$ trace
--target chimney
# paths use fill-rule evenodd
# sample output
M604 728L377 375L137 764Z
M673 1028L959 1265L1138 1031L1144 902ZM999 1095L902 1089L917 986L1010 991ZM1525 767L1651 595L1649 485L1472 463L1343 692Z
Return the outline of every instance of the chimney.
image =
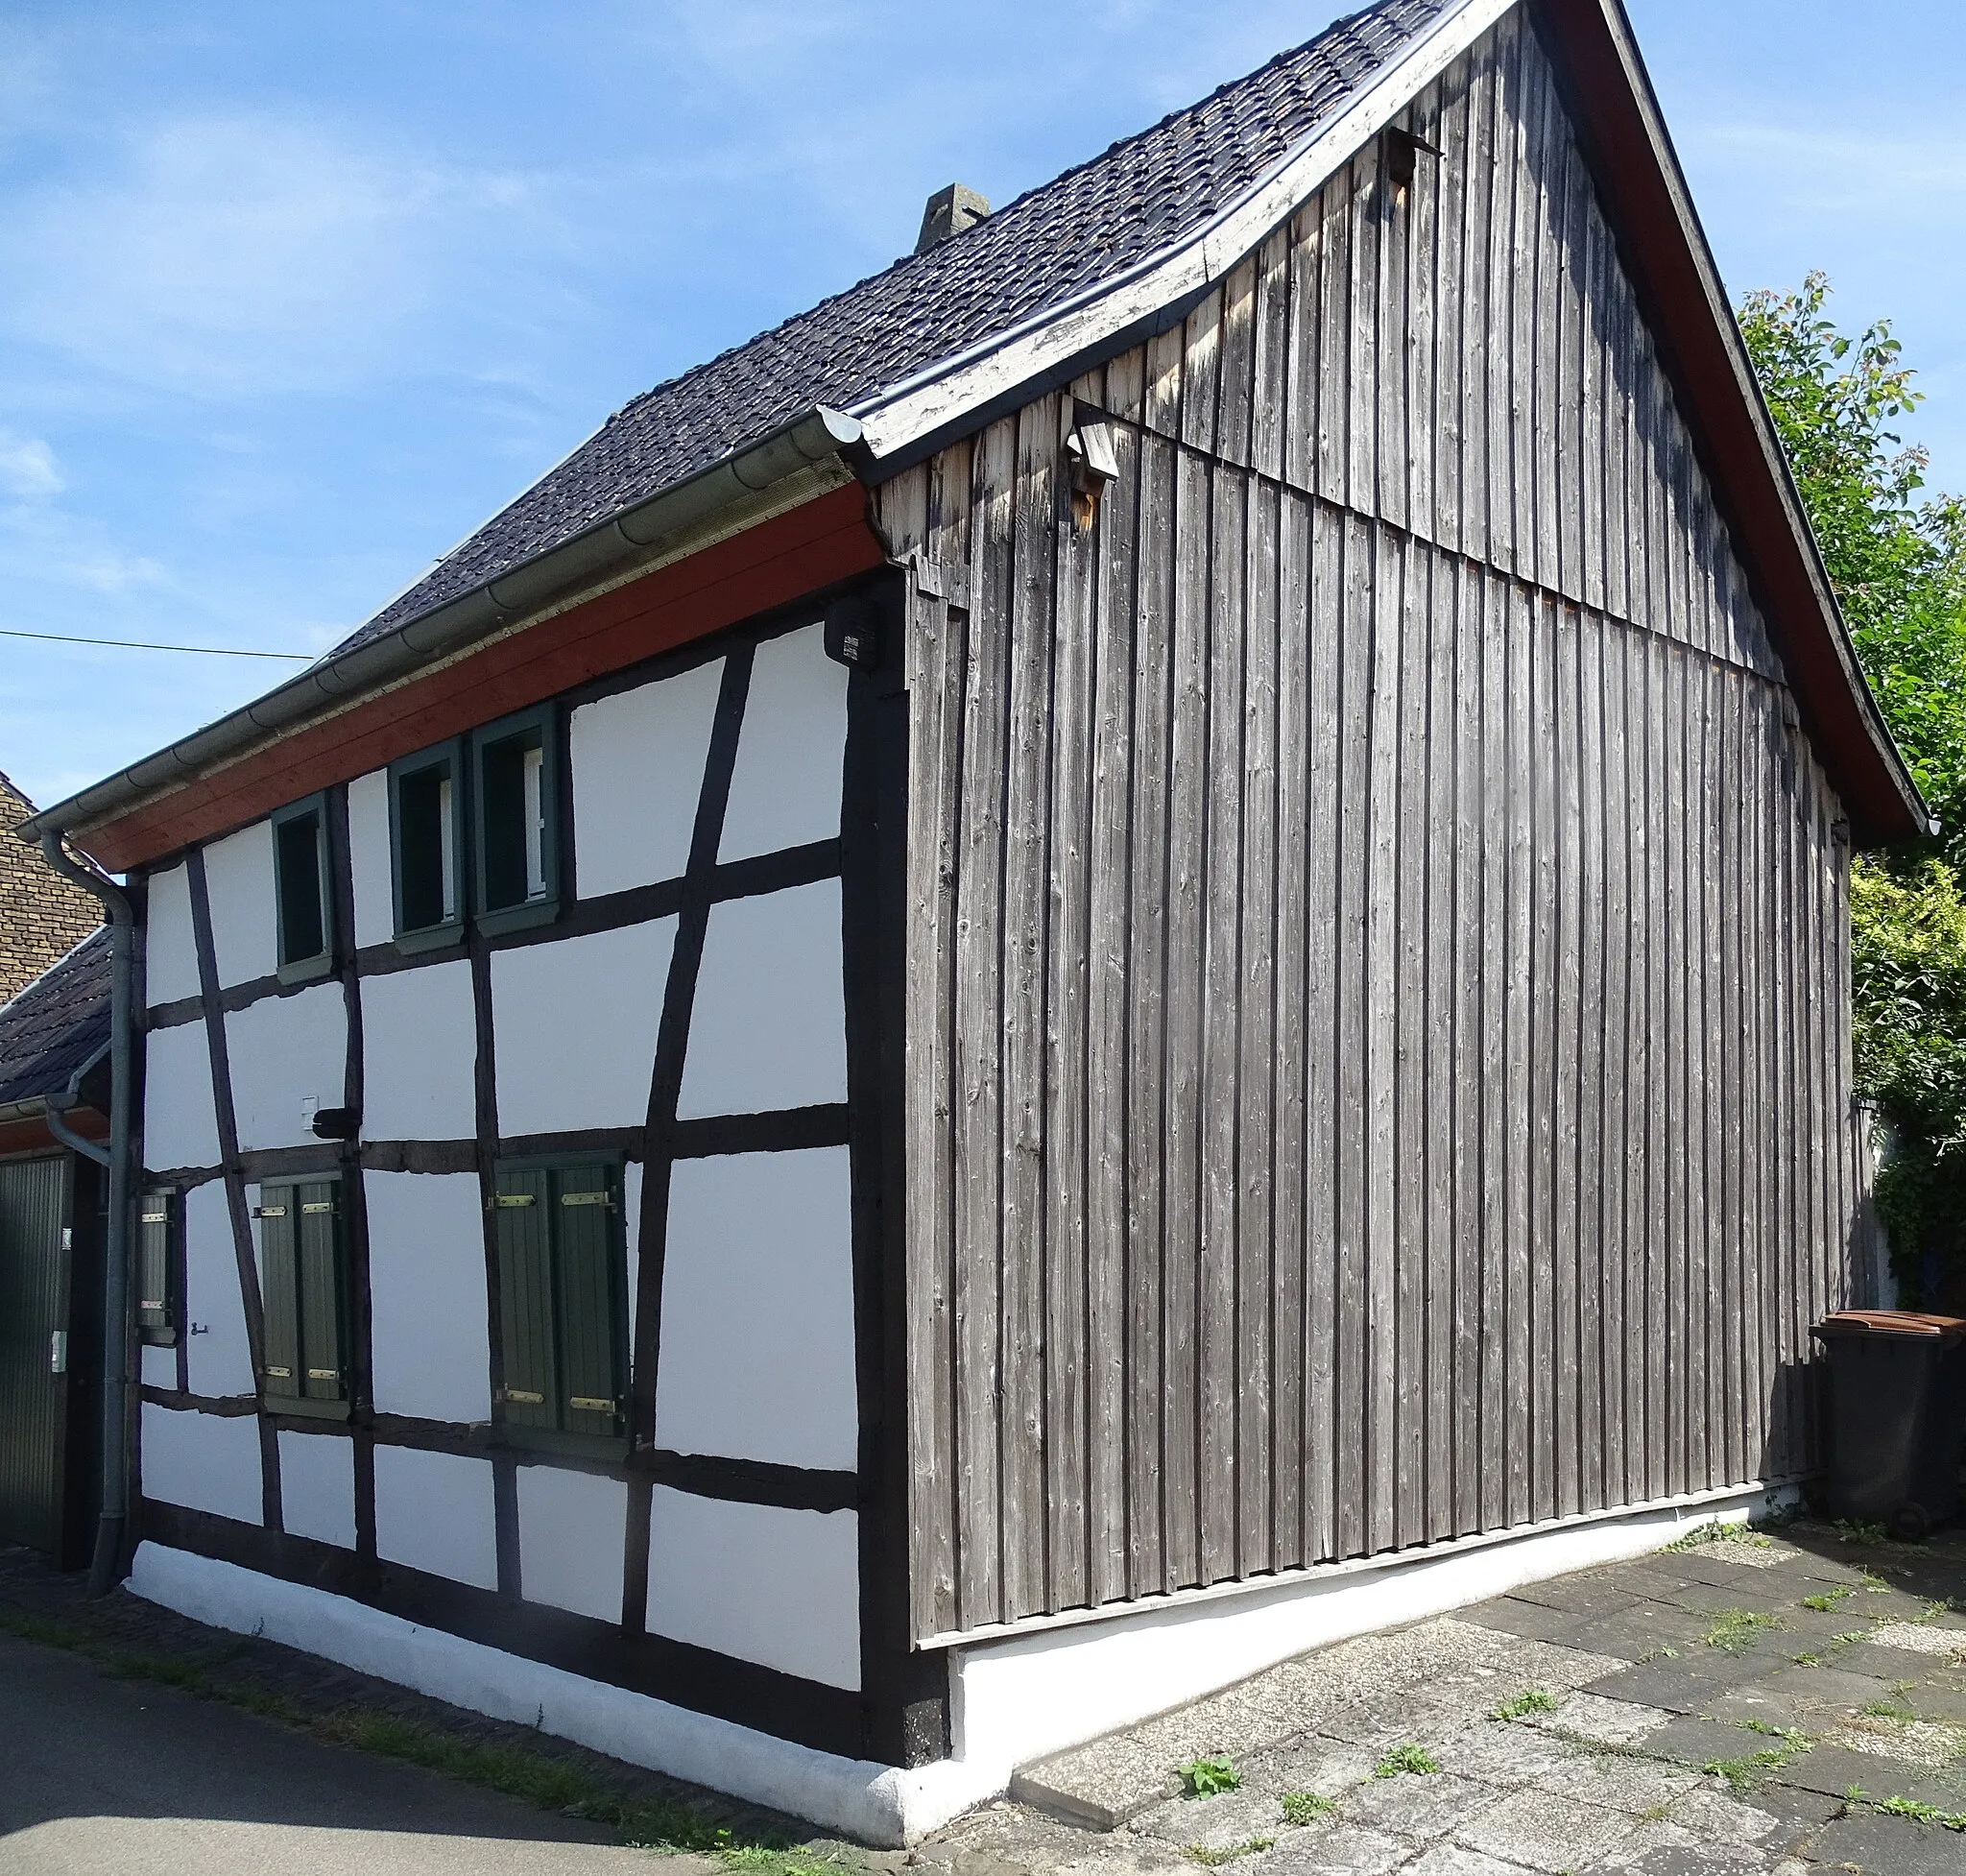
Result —
M918 254L939 245L989 216L992 206L983 196L958 182L949 184L930 197L926 203L915 250Z

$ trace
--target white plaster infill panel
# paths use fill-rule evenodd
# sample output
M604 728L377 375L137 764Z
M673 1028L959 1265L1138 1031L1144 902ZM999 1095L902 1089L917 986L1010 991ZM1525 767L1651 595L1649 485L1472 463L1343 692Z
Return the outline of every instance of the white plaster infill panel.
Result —
M470 963L461 958L365 978L362 983L364 1069L363 1137L372 1141L470 1140L475 1134L476 1027Z
M448 1579L494 1590L497 1582L492 1472L490 1461L468 1456L379 1445L374 1449L376 1541L379 1556Z
M276 974L277 966L274 854L271 821L259 821L204 848L204 858L219 983L223 988Z
M856 1513L792 1510L699 1497L658 1485L652 1497L647 1630L832 1686L857 1691L860 1685L858 1537Z
M847 721L847 670L825 657L823 626L816 624L764 642L756 647L718 857L727 862L836 837L840 833Z
M152 1172L216 1166L220 1158L213 1096L210 1056L204 1021L198 1020L148 1032L143 1039L145 1062L143 1162Z
M189 1385L193 1393L214 1398L253 1396L256 1391L247 1330L237 1254L223 1182L214 1179L186 1192L183 1203L187 1282L184 1308Z
M281 1481L281 1513L286 1533L351 1551L355 1545L353 1445L347 1433L302 1433L282 1430L277 1436Z
M258 1423L254 1415L225 1416L167 1408L148 1402L142 1407L140 1433L140 1481L145 1497L255 1526L262 1522L263 1504Z
M710 910L688 1038L679 1105L681 1118L744 1114L845 1101L847 1094L841 887L836 878L766 895L716 903Z
M947 1761L908 1771L829 1754L420 1625L325 1592L149 1542L138 1547L128 1587L133 1594L211 1625L268 1638L493 1718L524 1724L621 1759L760 1803L874 1844L899 1847L1003 1791L973 1769Z
M370 1171L364 1175L369 1241L373 1400L377 1411L459 1423L486 1423L491 1419L487 1285L479 1181L474 1174L413 1174Z
M395 914L387 770L377 770L355 779L348 786L348 831L354 902L353 920L355 942L361 948L389 942L395 936Z
M621 1620L624 1588L623 1564L627 1516L627 1487L623 1481L540 1464L519 1466L517 1475L521 1589L524 1599L614 1623Z
M658 1368L656 1429L658 1444L674 1451L850 1472L856 1468L858 1437L849 1148L839 1147L683 1160L674 1166L662 1280L661 1346Z
M316 1109L341 1107L346 1086L348 1029L344 991L340 982L326 982L289 995L267 997L227 1016L227 1048L238 1142L242 1152L319 1143L311 1120Z
M187 869L182 863L149 877L144 923L144 1002L147 1007L198 997L201 993L190 904Z
M673 918L493 952L491 965L499 1132L506 1137L634 1126L645 1123L657 1040L676 927Z
M592 897L676 878L685 871L724 665L720 660L583 706L572 711L569 730L578 892Z
M147 1345L140 1348L140 1378L143 1385L173 1392L177 1389L177 1359L175 1348Z

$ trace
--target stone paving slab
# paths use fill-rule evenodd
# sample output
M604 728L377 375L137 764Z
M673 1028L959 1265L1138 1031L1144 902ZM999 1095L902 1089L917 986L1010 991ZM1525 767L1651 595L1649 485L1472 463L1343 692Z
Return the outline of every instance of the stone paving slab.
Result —
M1020 1870L960 1871L960 1876L1111 1876L1185 1864L1256 1876L1798 1876L1839 1868L1966 1876L1966 1834L1874 1808L1891 1798L1966 1815L1966 1618L1944 1602L1966 1602L1966 1533L1943 1533L1928 1548L1857 1544L1806 1525L1754 1541L1723 1540L1521 1590L1474 1609L1322 1651L1202 1703L1030 1768L1021 1791L1050 1781L1083 1817L1095 1801L1117 1828L1083 1834L1075 1852L1037 1845ZM1176 1796L1183 1762L1228 1755L1244 1778L1240 1792L1203 1801ZM1439 1769L1382 1776L1386 1750L1418 1746ZM997 1833L994 1854L1019 1864L1016 1829ZM1330 1807L1307 1824L1306 1793ZM964 1842L969 1820L945 1834L946 1846Z

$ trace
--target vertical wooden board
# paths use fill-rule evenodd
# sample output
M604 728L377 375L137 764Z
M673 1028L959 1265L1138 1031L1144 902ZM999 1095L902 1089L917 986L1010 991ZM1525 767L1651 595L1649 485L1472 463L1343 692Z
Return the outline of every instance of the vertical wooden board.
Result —
M1370 461L1358 464L1361 475L1369 478L1373 510L1384 523L1407 528L1411 512L1411 452L1409 441L1412 345L1409 269L1413 266L1414 203L1432 179L1417 170L1413 186L1403 192L1395 190L1374 152L1379 178L1370 213L1377 250L1372 293L1378 329L1374 362L1378 374L1374 406L1360 409L1355 436L1370 432L1374 439Z
M1592 220L1598 263L1596 277L1596 324L1602 355L1602 402L1598 413L1603 434L1603 560L1601 605L1615 618L1632 617L1630 565L1634 517L1629 494L1632 438L1630 388L1632 306L1618 264L1615 238L1594 202Z
M348 1378L346 1371L346 1304L340 1188L337 1181L311 1182L295 1190L300 1213L297 1234L300 1358L304 1367L297 1375L300 1393L310 1399L336 1401L348 1399Z
M931 556L939 563L947 601L967 608L970 603L971 535L973 507L973 463L976 441L966 437L929 459L928 528Z
M1145 380L1142 391L1142 424L1161 436L1177 442L1181 438L1185 346L1185 329L1177 325L1149 339L1145 349Z
M1310 510L1304 498L1287 492L1280 499L1277 594L1277 663L1276 898L1274 988L1273 1236L1274 1257L1272 1527L1277 1569L1307 1564L1306 1354L1313 1298L1329 1296L1329 1282L1310 1283L1307 1267L1311 1206L1329 1199L1307 1189L1307 1052L1312 1026L1307 983L1312 914L1308 872L1312 814L1323 810L1312 799L1310 734Z
M259 1261L262 1299L264 1358L258 1387L267 1400L301 1394L302 1353L300 1336L299 1188L277 1188L262 1193L263 1202L259 1215Z
M1602 1432L1601 1505L1630 1503L1636 1498L1627 1468L1633 1329L1625 1311L1630 1267L1642 1242L1631 1230L1627 1193L1634 1139L1627 1101L1632 1070L1629 1048L1628 989L1632 963L1628 842L1630 804L1626 740L1626 631L1615 621L1597 620L1598 759L1602 787L1599 939L1602 958L1601 1001L1597 1030L1600 1081L1595 1133L1586 1142L1595 1157L1586 1167L1587 1178L1594 1176L1598 1243Z
M1162 436L1142 436L1133 669L1134 747L1127 982L1127 1203L1128 1357L1127 1482L1130 1595L1139 1596L1176 1587L1168 1547L1165 1453L1175 1430L1167 1412L1167 1270L1166 1154L1168 1132L1164 1049L1168 981L1172 690L1176 558L1174 551L1176 451Z
M1530 827L1527 1025L1527 1253L1529 1264L1530 1505L1536 1519L1556 1515L1557 1475L1566 1429L1559 1425L1558 1403L1564 1377L1559 1371L1564 1341L1557 1317L1556 1117L1559 1027L1566 1010L1560 1000L1558 806L1559 776L1555 742L1557 603L1539 594L1531 602L1527 622L1529 644L1528 719L1523 766Z
M1138 433L1121 426L1115 440L1120 473L1104 497L1097 523L1099 565L1094 631L1091 801L1087 1102L1087 1367L1089 1408L1089 1591L1094 1604L1129 1595L1128 1536L1138 1511L1129 1500L1127 1385L1135 1354L1129 1302L1129 1019L1134 860L1132 813L1137 556L1142 462Z
M1465 55L1443 82L1434 141L1442 151L1435 215L1434 273L1430 282L1434 309L1432 376L1427 419L1433 430L1430 501L1423 525L1436 543L1450 553L1462 551L1464 537L1462 514L1463 456L1468 432L1464 401L1467 293L1467 222L1471 163L1472 60Z
M896 559L928 550L927 520L929 468L924 462L905 469L880 485L873 495L880 528Z
M906 1028L907 1335L911 1628L915 1639L950 1631L960 1623L955 1581L955 1349L953 1305L956 1172L954 1156L956 882L960 812L962 672L967 650L967 613L914 594L909 612L910 715Z
M1368 843L1364 964L1366 1128L1365 1202L1368 1438L1368 1544L1375 1552L1398 1543L1398 1207L1402 1171L1396 1156L1399 961L1399 849L1403 617L1406 584L1411 576L1411 543L1382 529L1373 529L1369 792L1364 836Z
M1222 392L1222 337L1223 295L1219 290L1205 297L1187 316L1184 325L1180 440L1190 448L1209 456L1215 452L1219 428Z
M1453 704L1454 786L1451 932L1454 992L1452 1079L1453 1310L1452 1366L1454 1438L1451 1458L1452 1536L1482 1528L1484 1469L1483 1351L1488 1339L1484 1274L1484 1211L1489 1185L1483 1130L1488 1100L1484 995L1485 854L1483 644L1480 572L1459 561L1453 565L1453 657L1448 671Z
M1634 1024L1640 1052L1636 1087L1642 1103L1637 1129L1643 1157L1633 1193L1643 1250L1637 1289L1628 1289L1628 1322L1642 1326L1643 1337L1637 1379L1640 1409L1634 1435L1641 1441L1640 1464L1634 1469L1644 1500L1665 1492L1666 1400L1663 1379L1666 1293L1665 1113L1666 1105L1666 1058L1664 1046L1664 816L1657 794L1664 778L1664 728L1659 697L1660 640L1642 631L1632 637L1634 695L1630 715L1635 736L1631 766L1635 827L1640 861L1633 874L1639 966L1633 985Z
M1747 985L1751 1082L1746 1131L1753 1173L1747 1314L1750 1359L1751 1454L1756 1478L1776 1476L1771 1391L1778 1369L1778 1327L1774 1294L1774 1144L1781 1121L1773 1099L1771 994L1772 954L1780 934L1769 913L1773 870L1767 733L1773 698L1768 686L1757 684L1748 688L1749 708L1744 736L1751 833L1746 853L1749 967Z
M1310 492L1318 490L1323 371L1321 361L1323 266L1327 214L1325 192L1305 202L1288 227L1286 262L1288 271L1286 343L1288 352L1287 397L1282 408L1282 477L1295 489Z
M1202 1224L1201 1142L1203 1087L1206 872L1209 798L1209 558L1211 485L1207 463L1184 451L1176 462L1174 547L1173 702L1169 789L1167 974L1165 1042L1164 1353L1167 1439L1164 1449L1168 1569L1175 1582L1185 1586L1202 1581L1200 1550L1201 1288Z
M1417 830L1424 847L1426 937L1422 970L1426 989L1421 1055L1427 1173L1424 1227L1427 1409L1423 1538L1430 1543L1451 1537L1455 1530L1454 1472L1458 1388L1457 1288L1460 1274L1455 1238L1456 1113L1463 1093L1454 1080L1460 1011L1455 971L1456 855L1460 840L1458 813L1459 751L1455 692L1461 569L1450 555L1429 552L1430 585L1426 620L1427 785L1424 814Z
M1212 478L1207 631L1205 808L1201 830L1202 914L1201 942L1200 1220L1197 1320L1200 1561L1202 1582L1221 1581L1236 1575L1237 1390L1261 1382L1239 1373L1236 1327L1238 1261L1237 1147L1241 1101L1238 1020L1243 961L1240 953L1243 842L1244 671L1248 508L1248 478L1233 469L1218 466Z
M1531 585L1548 586L1542 540L1546 481L1540 455L1548 442L1546 379L1547 320L1545 306L1546 225L1546 183L1543 169L1547 101L1546 76L1533 33L1520 35L1512 226L1511 317L1506 343L1511 372L1511 470L1514 504L1512 570Z
M1581 1101L1581 978L1585 962L1581 939L1582 871L1577 619L1572 608L1552 602L1547 609L1551 637L1546 730L1553 759L1547 869L1550 926L1547 1049L1550 1075L1545 1095L1550 1106L1548 1174L1549 1246L1551 1270L1550 1362L1553 1461L1551 1504L1556 1515L1571 1515L1580 1508L1582 1362L1581 1324L1583 1241L1577 1182Z
M1478 585L1479 608L1475 626L1480 662L1483 864L1479 964L1482 1106L1477 1162L1482 1170L1481 1227L1481 1528L1494 1528L1509 1522L1516 1507L1511 1486L1511 1455L1522 1451L1512 1414L1509 1356L1512 1345L1511 1191L1508 1153L1513 1112L1509 1105L1510 1025L1514 1011L1510 983L1511 935L1516 898L1511 858L1513 806L1509 764L1511 679L1509 587L1501 578L1484 573Z
M1354 326L1354 217L1357 186L1355 165L1347 164L1327 182L1319 199L1323 213L1321 251L1319 256L1316 337L1316 493L1328 500L1342 504L1348 500L1352 450L1351 430L1355 391L1350 369Z
M1491 213L1487 340L1490 362L1488 414L1490 513L1489 565L1525 578L1533 577L1533 536L1522 528L1522 511L1533 485L1523 475L1532 415L1522 353L1533 338L1533 322L1529 321L1522 272L1528 264L1529 210L1525 204L1527 179L1526 140L1528 126L1523 61L1526 34L1511 21L1505 36L1498 33L1498 100L1495 153L1495 197Z
M1428 1062L1435 1044L1427 1031L1427 831L1433 821L1428 792L1432 758L1427 718L1430 698L1428 625L1432 600L1430 554L1416 542L1407 544L1394 605L1383 618L1395 637L1396 703L1383 729L1391 745L1389 875L1383 885L1390 917L1388 976L1393 1050L1390 1062L1391 1140L1388 1239L1392 1295L1392 1543L1401 1548L1426 1541L1427 1524L1427 1472L1429 1396L1438 1382L1428 1360L1428 1294L1431 1279Z
M1694 1440L1690 1476L1703 1486L1718 1485L1716 1451L1725 1415L1722 1283L1725 1255L1718 1236L1726 1213L1718 1101L1724 1091L1717 892L1719 823L1717 796L1727 782L1719 769L1720 737L1717 671L1708 660L1690 661L1689 684L1695 705L1692 726L1697 761L1688 774L1692 816L1689 897L1699 938L1690 957L1696 983L1690 1002L1696 1037L1688 1056L1696 1091L1689 1115L1698 1138L1689 1169L1695 1186L1692 1242L1701 1266L1701 1280L1691 1290L1699 1311L1702 1386L1691 1410Z
M1743 1479L1743 1362L1741 1336L1743 1303L1739 1270L1743 1231L1740 1159L1740 1118L1744 1092L1739 1045L1740 933L1740 772L1738 732L1738 685L1733 672L1722 663L1711 665L1716 707L1716 784L1714 790L1717 863L1710 868L1714 883L1716 1054L1719 1065L1718 1088L1711 1110L1716 1135L1714 1162L1717 1166L1720 1196L1717 1230L1719 1361L1716 1483Z
M1604 1411L1603 1297L1607 1271L1598 1186L1604 1162L1601 1127L1605 1065L1601 1032L1605 975L1603 824L1606 786L1601 753L1602 720L1601 622L1594 613L1572 613L1570 625L1573 636L1577 761L1572 792L1576 805L1576 892L1577 1022L1574 1078L1576 1100L1574 1136L1563 1173L1573 1193L1576 1276L1572 1302L1578 1345L1577 1407L1577 1503L1579 1510L1595 1510L1607 1503L1603 1480Z
M972 596L962 700L960 808L955 905L953 1171L955 1176L953 1311L956 1354L957 1579L962 1626L976 1626L1006 1620L1001 1554L1003 1513L1000 1445L1003 1089L1001 932L1003 913L1011 552L1015 519L1016 425L1006 419L983 431L975 454Z
M1436 451L1441 445L1439 412L1436 401L1436 359L1442 271L1440 225L1444 209L1450 206L1440 159L1430 159L1417 168L1415 183L1406 192L1404 239L1401 243L1401 269L1403 280L1405 377L1401 447L1405 463L1404 523L1424 540L1439 541L1435 505ZM1438 88L1416 105L1414 117L1438 147Z
M1572 140L1570 160L1575 177L1573 232L1578 286L1576 304L1582 358L1581 406L1578 415L1579 491L1577 595L1585 605L1601 612L1605 605L1605 561L1607 533L1623 525L1615 513L1607 519L1604 493L1610 449L1605 421L1605 398L1608 349L1602 315L1604 276L1610 263L1590 173Z
M1108 363L1105 373L1105 408L1124 423L1137 424L1141 421L1146 372L1146 348L1138 345Z
M1552 156L1560 184L1559 346L1556 496L1561 590L1573 601L1586 602L1589 587L1586 554L1592 481L1597 462L1590 439L1592 335L1589 314L1589 176L1558 101L1552 101L1558 116L1557 147Z
M553 1335L553 1290L549 1182L544 1171L499 1171L495 1181L495 1223L505 1399L502 1415L507 1424L539 1429L557 1429L562 1380Z
M1242 794L1239 965L1235 981L1237 1070L1235 1361L1236 1573L1244 1577L1279 1568L1272 1522L1276 1404L1274 1341L1279 1272L1274 1234L1277 1043L1279 694L1279 491L1253 478L1247 495L1241 744Z
M1677 647L1666 647L1663 674L1666 738L1665 782L1661 800L1666 821L1666 942L1667 1087L1667 1316L1668 1424L1666 1489L1676 1495L1690 1490L1694 1367L1692 1287L1697 1276L1692 1252L1693 1184L1690 1160L1699 1147L1692 1111L1695 1035L1690 1011L1698 936L1688 890L1697 881L1697 863L1688 832L1691 813L1690 703L1685 683L1686 661Z
M1348 453L1340 498L1356 514L1376 517L1379 512L1379 431L1387 373L1398 370L1397 350L1389 368L1383 348L1394 336L1387 321L1382 274L1384 190L1377 148L1355 154L1350 166L1352 188L1349 223L1350 317L1346 331L1344 394L1350 406L1347 427Z
M1253 256L1233 269L1220 289L1218 410L1213 452L1219 460L1245 468L1252 467L1253 404L1257 392L1256 378L1258 262Z
M1045 969L1048 883L1049 712L1054 647L1053 584L1058 513L1058 399L1048 397L1023 408L1018 419L1015 520L1012 553L1003 920L1000 967L1003 978L1002 1388L1000 1415L1005 1612L1013 1619L1043 1611L1046 1593L1047 1483L1046 1363L1064 1353L1047 1347L1045 1313Z
M1460 534L1453 545L1474 561L1492 562L1495 554L1493 449L1490 426L1497 406L1491 383L1497 368L1494 351L1492 263L1498 251L1498 146L1500 88L1492 38L1471 57L1466 178L1463 189L1460 405L1463 426L1459 471Z
M1296 391L1291 374L1292 358L1291 328L1292 235L1289 225L1270 234L1255 260L1254 358L1249 449L1251 465L1260 476L1276 481L1285 474L1285 441Z
M1370 729L1374 677L1373 608L1375 595L1374 539L1366 525L1343 516L1343 585L1337 602L1341 664L1335 712L1340 766L1336 820L1336 1098L1331 1120L1335 1132L1336 1312L1333 1346L1336 1548L1339 1555L1360 1554L1372 1544L1366 1507L1374 1483L1368 1473L1371 1360L1368 1291L1371 1206L1368 1112L1372 1092L1368 1055L1369 911L1373 883L1370 865L1372 755Z
M549 1215L554 1241L555 1306L560 1332L562 1425L568 1431L610 1438L621 1429L626 1406L625 1246L620 1236L620 1180L612 1167L587 1166L557 1170L549 1180ZM609 1203L582 1202L584 1194L602 1193Z
M1055 629L1050 658L1049 857L1045 917L1044 1122L1044 1392L1047 1610L1083 1606L1089 1599L1089 1285L1087 1191L1091 1173L1088 1129L1091 770L1092 766L1093 625L1097 608L1097 521L1082 530L1067 511L1055 525L1054 596ZM1062 402L1054 460L1060 460L1070 422L1069 404Z
M1505 752L1507 901L1502 945L1505 978L1505 1051L1502 1089L1505 1152L1501 1165L1505 1194L1503 1232L1507 1260L1502 1344L1507 1402L1505 1447L1508 1470L1507 1522L1523 1524L1534 1519L1534 1443L1540 1431L1535 1410L1538 1396L1534 1256L1540 1234L1532 1207L1540 1185L1530 1166L1536 1143L1534 1107L1539 1093L1534 1074L1534 932L1536 910L1536 768L1540 733L1532 700L1533 642L1537 624L1534 602L1514 589L1504 592L1507 676L1504 695L1507 717Z
M1340 1385L1340 1350L1351 1296L1353 1239L1345 1223L1351 1195L1345 1178L1350 1122L1346 1018L1355 1004L1341 991L1342 973L1355 949L1346 940L1341 829L1348 805L1344 784L1349 752L1343 715L1353 591L1344 521L1325 504L1309 503L1306 514L1308 541L1306 660L1304 841L1306 884L1305 997L1304 1446L1306 1561L1327 1560L1345 1553L1351 1529L1340 1517L1350 1475L1341 1461L1342 1441L1355 1436L1356 1422L1344 1422L1345 1395Z

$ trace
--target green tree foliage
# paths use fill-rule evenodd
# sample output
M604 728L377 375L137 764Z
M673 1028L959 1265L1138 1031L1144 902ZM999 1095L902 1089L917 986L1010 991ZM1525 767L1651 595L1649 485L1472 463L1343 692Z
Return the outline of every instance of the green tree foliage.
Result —
M1896 1148L1880 1180L1879 1196L1906 1299L1918 1298L1927 1263L1966 1274L1966 901L1959 882L1966 866L1966 503L1923 494L1927 458L1891 427L1921 400L1886 322L1851 339L1827 316L1828 280L1815 272L1796 294L1751 294L1738 320L1866 677L1939 825L1935 838L1856 863L1853 881L1853 951L1857 1083L1890 1126Z

